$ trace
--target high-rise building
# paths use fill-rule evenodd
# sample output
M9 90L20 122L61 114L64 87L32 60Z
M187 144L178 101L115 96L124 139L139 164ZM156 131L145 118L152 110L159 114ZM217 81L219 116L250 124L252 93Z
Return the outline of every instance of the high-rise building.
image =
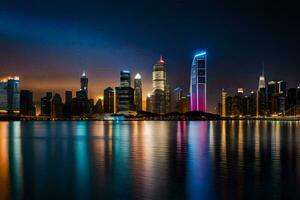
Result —
M116 112L127 111L133 111L135 110L134 101L134 89L130 87L116 87Z
M47 91L46 96L42 97L41 100L41 116L50 116L51 112L51 106L52 92L48 92Z
M121 75L120 80L120 87L116 87L115 92L116 90L116 112L129 111L133 111L135 110L134 101L134 89L130 87L130 81L131 83L130 76L130 72L126 70L122 70L120 74Z
M0 114L3 113L7 113L7 80L1 80L0 83Z
M292 108L297 105L297 89L295 88L290 88L287 93L287 107L288 109Z
M15 77L13 78L9 77L7 81L7 111L13 113L19 113L20 111L20 82L19 77Z
M152 108L151 105L152 107L151 98L151 94L147 94L146 101L146 111L148 112L152 112Z
M104 91L104 113L114 113L114 91L111 87L107 87Z
M99 98L96 103L93 109L93 113L97 113L98 114L103 113L102 99L100 98Z
M257 93L256 98L257 96L256 107L256 116L262 116L266 115L267 111L267 102L266 87L264 71L264 65L263 68L261 76L260 74L259 80L259 84Z
M170 112L171 108L171 96L170 87L167 85L166 80L166 64L162 57L163 56L161 56L159 61L153 66L152 76L153 92L152 90L151 101L151 108L153 113L161 114L165 114L166 112Z
M277 82L277 89L278 91L277 92L281 95L286 96L287 89L286 82L286 81L281 80Z
M202 52L200 53L195 55L192 63L191 70L190 88L191 102L191 111L201 111L206 112L206 107L207 79L207 75L206 70L207 72L206 61L206 52Z
M171 103L171 88L169 84L166 84L165 93L165 113L170 113L171 111L171 106L172 108Z
M182 106L183 90L181 88L177 87L176 89L175 87L173 94L174 92L174 105L175 103L174 107L175 105L174 110L176 112L181 112L182 108L181 110Z
M120 86L123 87L131 87L131 76L130 71L126 70L122 70L120 73Z
M142 84L141 75L138 73L137 73L134 80L134 103L137 111L142 111Z
M63 113L65 117L71 117L72 115L72 100L73 96L72 95L72 91L65 91L65 102L63 110Z
M61 96L59 94L55 94L53 98L52 97L51 106L51 118L62 118L63 116L63 105Z
M297 105L300 105L300 86L298 86L297 89Z
M161 56L159 61L153 66L152 77L153 91L158 90L164 91L166 87L166 64L162 57L163 56Z
M265 76L264 71L264 64L263 67L262 73L259 78L259 82L258 91L263 88L266 88Z
M221 116L223 117L227 116L226 111L226 104L227 92L223 89L222 88L221 99Z
M80 79L81 84L80 91L85 94L87 99L88 99L88 79L85 72L83 72Z
M35 116L35 109L33 101L33 93L31 91L27 90L21 90L20 97L20 114L26 116Z

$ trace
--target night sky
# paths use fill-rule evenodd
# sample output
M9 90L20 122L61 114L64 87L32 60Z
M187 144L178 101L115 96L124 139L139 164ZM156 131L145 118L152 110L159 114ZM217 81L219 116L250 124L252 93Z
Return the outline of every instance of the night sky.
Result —
M222 87L232 93L239 87L243 87L247 93L257 88L262 62L265 62L266 80L277 79L285 79L288 83L288 87L296 87L300 82L300 61L299 57L300 35L300 5L294 1L242 1L190 1L186 0L168 1L140 1L136 2L114 1L43 1L23 0L21 1L1 1L0 6L0 77L19 75L21 79L21 88L33 90L35 99L39 99L46 91L61 92L72 89L74 93L79 89L79 78L84 69L89 77L90 96L94 97L101 96L105 87L109 86L116 87L119 83L119 70L124 69L130 70L134 76L137 72L141 73L144 86L144 95L151 91L152 67L162 53L167 63L167 80L173 89L179 86L187 92L189 85L190 68L193 56L198 51L205 49L208 53L207 65L208 69L208 97L209 111L213 111Z

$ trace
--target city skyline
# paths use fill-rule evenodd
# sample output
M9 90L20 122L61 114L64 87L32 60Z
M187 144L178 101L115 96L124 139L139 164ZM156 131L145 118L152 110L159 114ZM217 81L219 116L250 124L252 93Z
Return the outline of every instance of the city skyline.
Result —
M169 83L173 88L180 87L188 92L191 61L195 53L200 49L206 49L209 53L207 58L208 66L208 76L213 78L208 78L208 111L214 111L215 101L222 86L233 92L236 87L251 88L256 87L256 83L243 81L256 79L261 69L261 62L265 63L266 78L279 79L285 79L291 86L299 84L297 78L290 74L299 74L299 67L300 63L297 57L299 27L297 23L299 18L295 7L272 3L255 1L250 3L232 2L189 2L178 1L174 2L158 2L120 3L121 7L115 7L113 3L92 3L75 2L71 4L64 2L41 2L31 1L14 3L2 1L0 5L1 13L0 47L5 50L0 55L1 77L17 74L22 78L22 88L32 88L36 100L47 91L52 90L63 94L62 84L65 88L76 91L78 86L76 77L86 69L91 81L91 95L95 97L108 85L117 85L118 77L109 75L116 74L123 69L129 69L133 74L140 73L143 77L144 99L146 94L151 92L151 76L145 76L151 72L153 63L161 53L167 62ZM200 5L205 8L202 12L197 12ZM262 12L266 6L270 9L268 13ZM176 74L182 74L182 78L178 79ZM153 10L157 11L158 15L153 15ZM280 10L281 17L277 16ZM233 80L232 74L236 75Z

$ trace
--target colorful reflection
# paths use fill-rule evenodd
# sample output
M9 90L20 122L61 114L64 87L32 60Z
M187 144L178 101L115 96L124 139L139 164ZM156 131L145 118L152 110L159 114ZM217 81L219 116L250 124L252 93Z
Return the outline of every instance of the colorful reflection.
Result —
M232 199L291 198L298 198L300 194L298 190L300 182L300 123L296 122L229 121L219 121L211 122L203 121L179 122L145 121L95 122L80 121L82 122L0 122L0 199L130 199L213 199L217 198Z

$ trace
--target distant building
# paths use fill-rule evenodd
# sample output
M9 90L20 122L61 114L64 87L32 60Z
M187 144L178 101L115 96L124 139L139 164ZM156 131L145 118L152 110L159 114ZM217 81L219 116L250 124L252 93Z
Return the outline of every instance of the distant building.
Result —
M137 111L142 111L142 83L141 76L138 72L138 74L136 74L134 81L134 103Z
M103 113L102 99L99 98L93 108L93 113L97 113L98 114Z
M63 110L63 114L65 118L66 117L68 118L72 116L72 97L73 99L72 91L65 91L65 102Z
M122 70L120 74L120 87L116 87L115 92L116 90L116 112L129 111L133 111L135 110L134 101L134 89L130 87L130 81L131 83L130 76L130 72L126 70Z
M88 98L88 77L87 77L85 72L83 72L80 79L81 84L80 91L82 91L83 95L86 95L87 100Z
M31 91L27 90L21 90L20 95L20 114L24 116L35 116L35 109L33 101L33 93Z
M206 69L207 71L206 62L206 52L202 52L200 53L195 55L192 63L191 70L190 89L191 107L191 111L201 111L206 112L206 108L207 104L206 100L207 86L207 76Z
M130 71L126 70L122 70L120 73L120 86L123 87L131 87L131 76Z
M114 90L110 87L109 87L104 90L104 113L114 113Z
M221 99L221 116L223 117L227 116L226 108L226 104L227 92L223 89L222 88Z
M256 97L257 98L256 103L256 116L263 116L267 114L267 100L266 87L264 71L264 65L263 68L261 76L260 74L259 80L259 84Z
M298 86L297 89L297 105L300 105L300 86Z
M63 105L61 96L59 94L55 94L53 98L52 97L51 106L51 118L62 118L63 116Z
M175 105L174 111L177 112L181 112L182 108L182 102L183 94L183 90L181 88L177 87L178 88L175 88L173 92L174 94L174 105L175 103L174 107Z
M135 110L134 101L134 89L130 87L116 87L116 112L127 111L133 111Z
M151 98L151 94L147 94L146 101L146 111L148 112L152 112L152 108L151 105L152 107Z
M50 116L51 112L51 105L52 93L50 92L48 92L47 91L46 96L42 97L41 100L41 116Z
M170 113L171 111L171 106L172 108L171 103L171 89L170 85L166 84L165 93L165 113Z
M9 77L7 81L7 111L11 113L19 113L20 111L20 82L19 77L15 77L13 78Z
M4 80L0 81L0 114L3 113L7 113L7 80Z

